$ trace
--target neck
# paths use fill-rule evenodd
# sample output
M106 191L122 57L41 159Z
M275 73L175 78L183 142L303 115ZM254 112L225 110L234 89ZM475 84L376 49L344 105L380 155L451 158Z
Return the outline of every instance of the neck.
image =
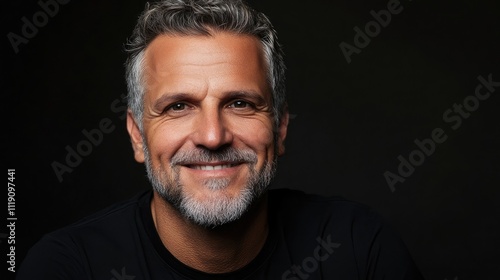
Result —
M256 257L262 248L267 238L268 232L267 209L267 194L254 204L243 217L232 223L212 228L206 228L195 224L185 218L173 207L155 192L151 205L152 214L156 229L164 245L175 258L192 268L208 273L225 273L234 271L243 267Z

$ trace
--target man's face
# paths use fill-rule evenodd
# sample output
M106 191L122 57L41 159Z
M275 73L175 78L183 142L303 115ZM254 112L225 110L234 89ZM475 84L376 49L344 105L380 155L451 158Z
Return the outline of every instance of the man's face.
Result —
M158 193L187 217L201 225L213 226L233 221L241 216L251 203L264 191L272 177L277 154L282 154L288 118L286 114L278 128L273 127L272 102L271 92L267 78L267 67L261 45L257 38L220 32L210 36L159 36L146 48L144 78L146 89L144 100L144 129L142 137L130 113L128 117L128 129L132 139L136 161L146 162L150 179Z

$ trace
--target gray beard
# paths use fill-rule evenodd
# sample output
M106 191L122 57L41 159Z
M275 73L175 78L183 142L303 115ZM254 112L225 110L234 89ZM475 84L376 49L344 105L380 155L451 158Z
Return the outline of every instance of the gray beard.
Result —
M217 152L204 149L199 149L189 152L179 152L173 156L171 163L172 174L168 174L163 168L153 169L148 147L144 146L145 163L148 177L154 189L162 199L174 207L185 218L198 225L208 228L212 228L233 222L241 218L249 209L266 191L276 172L277 156L270 162L266 160L263 167L260 171L256 170L257 155L251 150L237 150L230 147ZM180 180L180 164L187 162L206 162L208 161L242 161L248 163L249 171L249 177L246 184L236 197L231 197L223 193L229 184L230 180L226 178L211 178L204 181L203 186L212 191L212 195L201 201L185 192Z

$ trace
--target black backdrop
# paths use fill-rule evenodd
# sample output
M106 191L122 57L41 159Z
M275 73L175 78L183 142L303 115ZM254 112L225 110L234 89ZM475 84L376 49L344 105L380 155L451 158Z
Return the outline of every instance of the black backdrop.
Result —
M499 5L494 1L442 1L404 0L394 7L390 22L377 29L371 10L377 12L397 3L393 1L302 1L278 0L274 1L250 1L251 5L267 14L274 23L286 53L288 98L293 118L290 123L286 155L280 159L279 173L272 187L287 187L327 195L340 195L373 207L397 228L427 279L496 279L500 276L499 215L500 150L499 115L500 87L489 87L493 92L487 97L487 87L480 89L480 99L474 98L479 76L500 82L499 63ZM73 222L114 202L128 198L141 190L149 188L143 166L134 162L123 118L124 71L122 67L125 57L122 47L144 5L144 1L60 1L57 9L50 7L52 13L44 17L38 1L20 1L2 4L2 107L7 111L4 126L5 168L15 168L16 200L16 267L21 262L27 251L43 234ZM427 154L419 153L415 140L429 139L436 128L445 133ZM368 23L371 38L357 38L358 49L350 54L348 62L340 47L342 41L352 52L355 46L356 27L363 31ZM90 148L83 143L87 138L84 132L95 133L103 121L109 127ZM7 255L7 228L1 227L2 260ZM58 177L54 171L54 161L72 170ZM397 171L401 160L413 161L415 168ZM391 188L385 177L387 171L401 178ZM87 154L80 160L74 157L66 159L70 149ZM458 108L465 100L464 113L446 111ZM6 262L2 261L2 275L9 275ZM37 29L26 27L24 16Z

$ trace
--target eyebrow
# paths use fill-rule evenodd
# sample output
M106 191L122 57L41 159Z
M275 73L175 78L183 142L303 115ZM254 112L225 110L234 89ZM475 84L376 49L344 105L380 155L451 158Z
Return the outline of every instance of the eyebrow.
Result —
M261 104L265 103L266 101L264 97L260 94L252 90L248 91L234 91L226 92L224 96L224 99L229 99L248 98L253 99L256 103Z
M156 110L161 111L163 106L161 105L165 104L169 104L173 102L181 100L191 99L193 98L191 94L185 93L165 93L156 100L154 101L153 108Z
M191 100L195 99L195 95L188 93L165 93L156 100L154 101L153 108L156 110L163 110L163 104L170 104L177 101L186 100ZM224 93L222 99L225 100L243 98L249 98L255 101L254 103L263 104L267 101L262 95L252 90L247 91L245 90L238 90L236 91L229 91Z

